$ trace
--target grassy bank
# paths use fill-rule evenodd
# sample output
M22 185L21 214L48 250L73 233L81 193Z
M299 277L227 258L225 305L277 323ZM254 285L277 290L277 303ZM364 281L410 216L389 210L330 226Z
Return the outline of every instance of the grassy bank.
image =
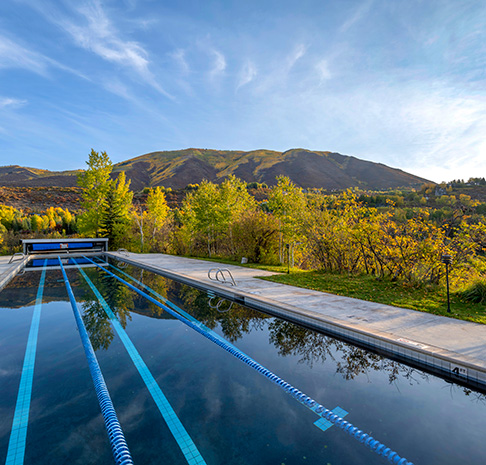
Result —
M451 313L447 313L447 296L445 288L425 285L416 287L398 282L393 282L387 279L380 280L372 276L366 275L345 275L314 271L307 271L292 269L288 275L286 266L270 266L249 264L241 265L237 262L227 260L215 259L211 261L262 269L280 273L274 276L262 278L271 281L324 292L405 308L486 324L486 305L464 302L456 293L451 293Z

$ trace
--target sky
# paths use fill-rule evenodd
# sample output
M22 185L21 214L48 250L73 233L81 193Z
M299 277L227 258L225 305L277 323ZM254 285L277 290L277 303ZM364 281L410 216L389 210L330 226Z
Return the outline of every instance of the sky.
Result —
M337 152L401 169L437 182L486 176L486 1L460 0L177 0L0 0L0 165L19 165L52 170L84 169L91 149L106 151L114 163L150 152L194 147L227 150L265 149L283 151L295 148Z

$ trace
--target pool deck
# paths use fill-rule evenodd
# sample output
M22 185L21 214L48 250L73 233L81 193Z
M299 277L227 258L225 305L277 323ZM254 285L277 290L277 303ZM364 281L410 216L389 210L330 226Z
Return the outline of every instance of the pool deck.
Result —
M0 256L0 290L15 276L24 265L27 262L28 258L24 257L20 259L14 256L14 261L9 263L13 256Z
M486 325L478 324L430 314L291 286L258 279L258 277L270 275L274 273L249 268L161 254L109 253L109 255L177 280L200 288L212 290L216 293L268 313L286 318L309 327L318 329L421 367L428 368L459 382L486 388ZM209 279L208 270L217 268L229 269L237 285L225 284Z

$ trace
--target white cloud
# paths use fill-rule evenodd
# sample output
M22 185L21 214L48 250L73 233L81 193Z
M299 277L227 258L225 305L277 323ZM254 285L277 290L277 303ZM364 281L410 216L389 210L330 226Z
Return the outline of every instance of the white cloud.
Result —
M364 18L371 8L375 0L370 0L361 4L340 27L339 31L343 33L347 32L352 26L360 21Z
M150 73L148 69L148 54L140 45L135 42L122 40L105 14L99 2L95 1L87 5L80 7L78 11L84 16L87 21L87 25L78 25L66 20L62 24L64 28L72 37L79 46L92 51L104 59L131 68L144 77L150 77Z
M84 79L88 79L84 74L44 55L33 50L28 49L16 41L0 35L0 68L9 69L24 69L46 77L49 75L49 68L57 68L75 75Z
M4 108L10 107L11 108L18 108L23 106L27 104L27 100L11 98L7 97L0 97L0 110Z
M183 74L187 74L190 72L190 68L189 64L186 59L186 54L185 50L181 49L178 49L171 53L170 52L170 57L174 60L180 69Z
M210 75L211 79L213 79L222 74L223 74L227 66L225 57L222 53L215 49L210 49L210 53L214 58L214 59L212 67L210 71Z
M305 55L306 51L306 47L302 44L298 44L291 53L287 56L285 68L285 72L289 72L301 58Z
M320 80L321 82L327 80L331 79L332 75L329 69L329 65L327 60L323 59L318 62L315 66L316 69Z
M240 72L236 89L237 90L251 82L255 78L257 74L257 70L254 64L250 61L248 61L243 67Z
M35 4L30 5L43 14L48 19L67 33L79 47L89 50L108 62L114 63L134 73L146 83L167 97L173 98L157 81L150 69L149 55L142 45L134 41L124 39L112 21L105 12L99 0L91 0L77 7L76 11L81 20L76 21L62 14L51 5L48 9Z
M26 69L30 71L44 76L47 74L48 60L42 55L36 52L29 50L18 43L10 39L0 35L0 68L15 68Z

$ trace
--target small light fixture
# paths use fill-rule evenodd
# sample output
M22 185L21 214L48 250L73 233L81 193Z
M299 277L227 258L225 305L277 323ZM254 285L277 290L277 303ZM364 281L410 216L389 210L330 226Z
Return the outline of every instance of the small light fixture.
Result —
M449 313L451 312L450 307L450 303L449 282L449 264L450 266L452 262L452 258L451 255L447 254L443 254L441 257L441 262L445 264L446 266L446 276L447 296L447 312Z

